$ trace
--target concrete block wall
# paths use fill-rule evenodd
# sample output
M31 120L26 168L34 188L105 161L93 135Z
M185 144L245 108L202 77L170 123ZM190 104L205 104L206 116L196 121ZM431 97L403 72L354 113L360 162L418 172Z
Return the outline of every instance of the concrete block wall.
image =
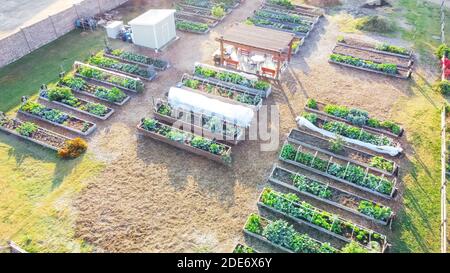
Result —
M17 60L31 52L69 32L75 28L75 20L80 16L91 16L111 10L127 2L129 0L85 0L77 4L59 12L31 25L23 27L18 31L0 40L0 68Z

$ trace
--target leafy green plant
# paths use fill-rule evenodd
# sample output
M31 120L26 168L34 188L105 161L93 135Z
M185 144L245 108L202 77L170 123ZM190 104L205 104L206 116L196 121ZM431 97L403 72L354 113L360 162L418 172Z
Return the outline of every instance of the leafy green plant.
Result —
M324 112L331 115L338 117L345 118L349 115L350 111L347 107L343 106L336 105L332 104L329 104L324 107Z
M339 153L343 150L344 146L344 142L342 138L343 137L338 136L337 135L335 139L330 139L329 142L329 149L335 153Z
M392 172L394 167L394 163L380 156L375 156L371 159L370 164L370 166L375 167L380 169L385 170L389 172Z
M316 124L318 118L317 114L313 113L304 113L303 116L305 118L313 124Z
M332 121L325 121L323 124L322 129L335 133L339 135L358 140L376 145L392 145L392 140L386 137L373 134L356 127L350 126L342 122Z
M240 245L237 245L233 251L233 253L256 253L256 251L252 248L248 246L242 245L238 244Z
M87 104L82 107L82 110L84 110L92 114L99 116L105 116L108 112L109 111L107 107L105 105L97 103L88 102Z
M184 31L201 32L206 32L209 28L207 24L189 21L179 20L178 21L177 19L176 24L177 29Z
M433 86L433 89L438 92L444 95L446 95L450 94L450 81L446 80L439 80L441 81L437 81Z
M16 128L16 130L19 134L23 136L30 137L33 133L37 131L38 127L37 125L31 122L25 122Z
M309 98L307 101L306 106L309 108L314 109L318 109L317 102L315 99Z
M169 116L171 116L172 110L172 108L167 104L163 104L158 108L157 112L162 115Z
M378 71L381 71L389 74L393 74L393 75L398 73L398 70L397 65L393 64L385 63L378 64L371 61L365 60L358 58L350 56L348 56L340 54L331 54L330 56L330 60L335 61L333 62L343 63L359 67L361 67Z
M222 18L225 14L225 12L222 6L218 5L214 5L216 6L212 7L211 12L212 15L217 18Z
M300 191L310 193L317 196L325 199L329 199L332 197L332 193L328 186L316 181L310 179L303 175L299 174L296 174L291 176L294 186L296 186Z
M354 240L346 245L341 249L342 253L369 253L369 250L363 247L356 242Z
M407 49L400 47L391 45L384 43L380 44L375 46L375 47L377 50L389 52L404 55L409 55L409 53Z
M158 122L156 120L152 119L149 119L147 118L143 120L143 125L142 123L143 128L149 131L154 131L157 127Z
M125 99L127 95L122 91L119 89L115 87L114 87L110 89L106 88L107 87L98 86L95 91L95 93L94 93L96 97L105 99L111 102L121 102Z
M262 226L260 217L256 214L251 214L248 219L246 223L244 228L249 231L256 234L262 234L263 229Z
M372 217L379 220L386 221L388 220L392 213L392 210L388 207L384 207L372 202L366 201L364 200L359 203L358 211L364 214Z

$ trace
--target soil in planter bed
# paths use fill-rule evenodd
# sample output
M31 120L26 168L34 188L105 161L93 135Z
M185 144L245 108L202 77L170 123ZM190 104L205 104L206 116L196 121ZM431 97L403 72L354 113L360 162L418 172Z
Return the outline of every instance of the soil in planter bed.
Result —
M404 67L408 67L409 61L408 59L401 58L401 57L386 55L361 49L357 49L348 47L341 45L337 45L333 51L335 53L354 57L379 63L389 63L398 65Z
M65 141L68 140L64 138L56 135L51 134L39 127L35 132L30 135L30 138L43 142L55 147L60 148L64 147ZM10 121L4 124L3 127L7 128L7 129L15 131L22 123L21 121L15 120L10 120Z
M369 48L375 50L379 50L377 49L376 48L376 44L374 44L362 41L352 38L348 38L346 37L344 42L343 43L353 46L364 48ZM407 58L409 58L409 56L407 55L403 55L404 56ZM397 53L397 54L401 55L403 54L401 54ZM391 52L386 52L389 53L393 53ZM378 51L382 51L382 52L384 51L380 50ZM395 54L394 52L393 54Z

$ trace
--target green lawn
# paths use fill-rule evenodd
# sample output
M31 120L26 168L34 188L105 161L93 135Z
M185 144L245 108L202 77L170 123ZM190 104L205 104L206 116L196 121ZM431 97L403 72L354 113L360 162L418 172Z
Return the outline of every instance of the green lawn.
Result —
M13 240L29 252L89 252L92 248L74 236L74 212L70 202L83 187L83 181L93 176L103 169L103 165L92 158L89 153L81 158L74 160L60 160L52 151L1 133L0 142L0 246L5 245L6 240ZM69 70L75 60L82 60L89 56L89 52L95 52L103 47L103 32L85 33L73 31L60 39L5 67L0 70L0 111L10 111L20 103L20 97L24 95L30 96L36 94L41 84L56 80L62 66L64 70Z
M78 31L73 31L57 40L37 50L0 70L0 111L6 112L9 111L20 103L20 97L25 95L28 96L36 94L41 84L57 80L59 72L63 69L67 71L71 68L75 60L83 60L89 56L90 52L98 51L104 47L104 32L100 31L85 33Z

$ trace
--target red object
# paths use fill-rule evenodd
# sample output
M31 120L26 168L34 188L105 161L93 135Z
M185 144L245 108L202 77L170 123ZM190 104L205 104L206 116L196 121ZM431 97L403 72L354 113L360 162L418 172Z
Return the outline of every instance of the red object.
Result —
M446 78L450 77L450 69L445 69L444 73L445 77Z
M444 64L445 68L446 69L450 69L450 60L448 58L444 58L444 61L441 61L441 64Z
M237 69L239 65L239 62L237 61L235 61L231 59L226 59L228 60L225 60L227 66L229 66L233 68Z
M269 75L273 77L274 78L275 78L276 72L275 70L263 67L261 67L261 69L263 73L263 75Z

